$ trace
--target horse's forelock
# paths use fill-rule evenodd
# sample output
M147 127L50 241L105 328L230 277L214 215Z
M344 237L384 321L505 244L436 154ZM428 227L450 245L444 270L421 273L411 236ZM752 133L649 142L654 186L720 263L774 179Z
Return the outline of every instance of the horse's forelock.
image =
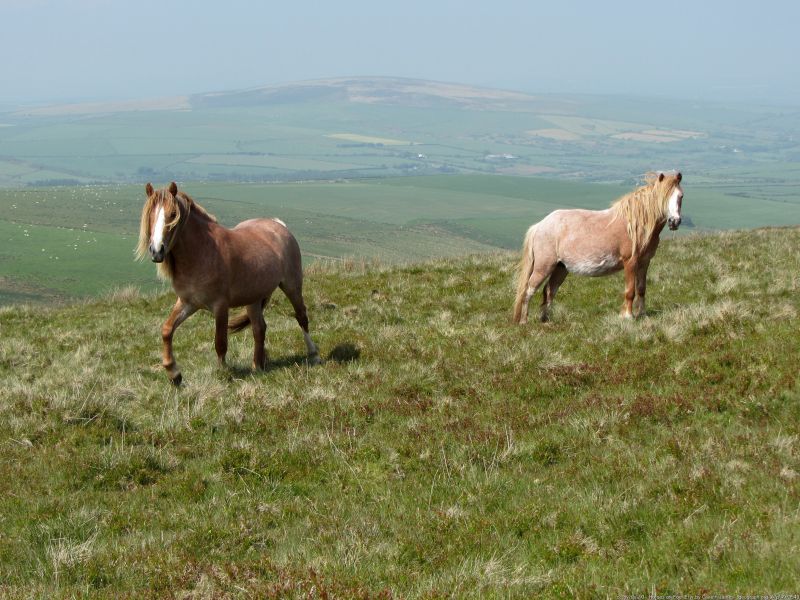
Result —
M646 186L652 186L655 194L654 202L663 201L665 206L674 189L681 181L681 175L679 171L675 171L671 173L657 172L646 173L644 180Z
M164 208L165 214L174 214L173 218L165 224L166 229L170 230L176 227L184 215L188 210L183 208L181 200L178 195L174 195L168 190L162 190L162 204ZM187 207L188 209L188 203L185 203Z

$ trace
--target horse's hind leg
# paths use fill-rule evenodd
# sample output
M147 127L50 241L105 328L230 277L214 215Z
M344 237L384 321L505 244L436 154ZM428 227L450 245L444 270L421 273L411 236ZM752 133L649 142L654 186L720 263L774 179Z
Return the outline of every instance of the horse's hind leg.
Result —
M633 311L634 316L638 317L646 315L645 304L646 282L649 263L640 264L635 274L635 291L636 295L634 300Z
M267 358L265 347L266 323L263 316L263 309L266 301L248 305L246 309L252 329L254 342L253 368L257 370L262 370L266 368Z
M288 286L280 284L281 288L291 302L295 312L295 317L303 332L309 360L313 364L318 364L321 362L318 350L311 338L309 334L308 320L306 308L302 296L302 284L295 286Z
M214 308L215 326L215 348L218 359L219 366L224 365L228 347L228 329L229 311L228 306L218 306Z
M181 385L182 376L174 358L172 346L172 341L174 333L178 326L196 311L196 308L178 299L175 304L169 316L162 327L163 355L162 364L166 370L171 383L177 386Z
M527 287L521 309L521 317L519 322L521 325L527 323L528 311L530 299L534 296L541 286L551 274L555 268L557 264L548 264L542 267L541 263L535 263L533 271L528 281ZM541 320L546 320L546 317Z
M543 289L543 294L540 318L541 322L547 322L549 318L548 313L560 286L568 275L568 272L564 264L559 262L556 266Z

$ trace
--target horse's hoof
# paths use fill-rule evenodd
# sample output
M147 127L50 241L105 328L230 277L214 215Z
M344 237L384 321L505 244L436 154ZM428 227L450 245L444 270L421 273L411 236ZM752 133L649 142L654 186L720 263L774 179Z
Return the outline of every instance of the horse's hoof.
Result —
M320 354L316 354L308 357L308 363L315 366L317 365L321 365L323 361L319 355Z
M180 387L182 382L182 374L178 373L175 377L170 379L171 384L175 387Z

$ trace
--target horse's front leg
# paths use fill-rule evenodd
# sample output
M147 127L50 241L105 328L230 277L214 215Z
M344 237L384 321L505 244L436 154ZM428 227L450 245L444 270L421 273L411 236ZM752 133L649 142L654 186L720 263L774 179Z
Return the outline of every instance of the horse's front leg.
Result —
M624 264L625 282L625 287L623 307L621 313L621 317L627 319L633 318L633 301L635 296L637 264L634 260L629 260Z
M214 309L215 323L215 348L218 360L220 366L224 365L228 346L228 322L229 310L227 305L223 306L219 306Z
M634 310L634 316L638 317L646 315L645 304L646 283L648 264L640 266L636 273L635 282L635 288L636 294Z
M171 383L177 386L181 385L182 376L174 358L172 344L173 335L178 326L196 311L197 309L189 304L184 302L179 298L176 302L168 318L162 326L163 356L162 364L166 370Z

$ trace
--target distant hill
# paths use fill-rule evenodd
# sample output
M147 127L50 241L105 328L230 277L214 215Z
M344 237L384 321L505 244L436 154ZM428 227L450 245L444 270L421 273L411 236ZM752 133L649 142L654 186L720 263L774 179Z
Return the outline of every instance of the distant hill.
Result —
M687 237L663 242L651 266L647 318L621 321L622 276L566 279L550 324L510 325L516 252L395 266L354 262L310 268L305 287L313 336L327 362L318 368L305 365L303 341L288 302L277 293L266 311L270 368L266 373L250 372L252 339L248 332L231 337L228 368L216 368L211 318L199 312L176 331L174 348L185 379L182 390L171 389L160 363L160 328L174 297L124 289L93 302L52 309L17 307L0 309L0 515L0 597L465 597L613 597L657 593L744 595L800 588L797 505L800 498L800 348L796 342L800 323L800 228L784 228Z
M53 105L19 110L18 115L37 116L49 116L128 112L135 111L174 110L263 106L324 101L363 104L387 104L418 107L452 106L486 110L491 109L505 110L523 107L530 108L541 99L529 94L467 85L414 79L383 77L351 77L314 80L271 85L243 90L224 91L145 100Z
M191 96L190 101L193 107L225 107L282 104L321 101L348 102L358 104L386 104L422 108L447 106L489 110L506 110L522 107L530 107L540 101L537 97L523 93L451 83L447 83L413 79L381 77L353 77L349 78L334 78L267 86L246 90L203 94Z
M0 187L140 182L147 180L213 181L285 181L467 173L533 176L596 182L630 183L649 170L681 168L697 182L725 185L728 191L757 199L797 199L798 170L791 168L800 155L800 112L761 106L713 104L661 98L532 94L451 83L384 77L342 77L182 96L118 102L29 107L0 115Z

